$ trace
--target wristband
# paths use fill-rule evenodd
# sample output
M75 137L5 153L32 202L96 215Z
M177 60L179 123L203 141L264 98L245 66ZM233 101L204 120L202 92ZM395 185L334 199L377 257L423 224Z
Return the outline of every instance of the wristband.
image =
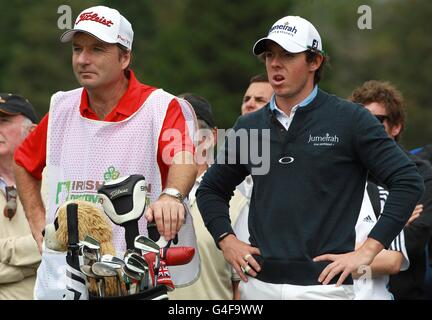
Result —
M217 238L217 242L216 244L218 248L218 249L222 250L221 249L219 246L219 242L229 235L231 234L235 236L235 233L233 231L230 231L226 232L219 236L218 240Z

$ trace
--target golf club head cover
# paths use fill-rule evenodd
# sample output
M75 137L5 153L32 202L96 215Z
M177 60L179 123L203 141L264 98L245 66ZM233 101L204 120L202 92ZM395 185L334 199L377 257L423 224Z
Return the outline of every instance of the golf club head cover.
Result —
M160 257L161 261L164 261L167 266L175 266L187 264L191 261L193 257L195 252L195 248L191 247L183 246L179 247L161 248L160 251ZM156 253L149 252L144 255L144 257L148 258L154 261L156 257Z
M172 281L170 273L164 260L161 260L160 262L160 266L158 272L158 277L157 284L160 285L164 285L166 286L168 291L171 291L175 289L175 287Z
M154 274L155 274L154 270L155 268L155 264L156 254L154 253L148 253L144 255L143 256L143 257L146 261L148 265L150 282L149 283L149 288L151 288L155 287L154 278Z
M195 252L195 248L186 246L181 246L179 247L161 248L160 250L160 254L161 260L165 261L167 266L173 266L182 265L186 264L190 262L194 256Z
M146 207L146 190L147 190L144 176L140 175L130 175L113 180L106 183L97 191L102 201L102 205L106 214L112 221L114 223L118 225L122 225L126 222L130 221L137 220L143 215Z
M102 201L102 205L105 212L112 222L125 228L127 249L134 249L134 239L139 234L138 221L144 213L146 206L146 196L147 188L144 176L140 175L129 175L131 176L122 177L108 182L101 187L98 191L99 196Z

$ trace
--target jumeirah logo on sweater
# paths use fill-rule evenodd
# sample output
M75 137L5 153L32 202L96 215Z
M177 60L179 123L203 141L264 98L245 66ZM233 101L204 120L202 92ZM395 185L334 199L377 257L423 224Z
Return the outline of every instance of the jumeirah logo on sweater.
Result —
M331 135L328 133L327 132L325 136L313 136L310 134L309 138L307 143L313 143L314 146L334 146L335 144L340 142L340 140L338 136L336 135Z

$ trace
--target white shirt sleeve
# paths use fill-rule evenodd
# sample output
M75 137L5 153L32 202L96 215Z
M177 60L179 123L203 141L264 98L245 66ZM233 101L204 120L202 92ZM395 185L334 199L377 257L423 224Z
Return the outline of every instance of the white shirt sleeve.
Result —
M401 252L403 255L403 260L401 266L400 271L404 271L407 270L410 264L409 259L407 253L405 244L404 231L402 230L400 234L396 237L390 245L389 250Z

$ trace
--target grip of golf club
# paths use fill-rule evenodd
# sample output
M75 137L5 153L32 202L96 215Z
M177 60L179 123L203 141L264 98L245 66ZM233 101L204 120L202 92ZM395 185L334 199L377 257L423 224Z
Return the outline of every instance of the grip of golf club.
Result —
M67 205L66 209L67 217L68 239L68 252L66 258L67 263L72 267L77 270L79 270L79 261L78 252L79 248L78 243L79 239L78 234L78 206L75 202Z
M79 240L78 239L78 206L76 203L72 203L67 205L67 216L68 238L68 244L71 245L77 244Z

